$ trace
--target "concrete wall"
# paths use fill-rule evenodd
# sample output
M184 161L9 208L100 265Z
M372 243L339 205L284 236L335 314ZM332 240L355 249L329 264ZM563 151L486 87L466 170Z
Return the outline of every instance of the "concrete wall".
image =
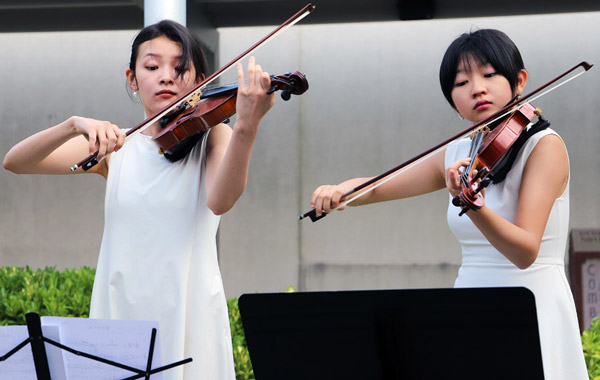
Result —
M282 291L290 284L304 290L438 287L452 286L460 260L460 250L446 224L447 193L442 191L413 199L351 209L330 215L314 224L307 220L299 222L294 217L308 209L310 193L320 184L337 183L351 177L377 175L466 128L447 104L440 91L437 76L442 55L450 42L461 33L472 28L489 27L504 30L519 46L530 74L529 92L582 60L597 62L600 56L599 13L586 14L359 24L302 26L288 32L272 45L260 51L258 57L270 71L300 70L307 75L311 88L292 105L278 104L265 121L254 152L250 182L241 202L223 220L220 252L225 285L230 294L257 291ZM535 102L567 142L572 167L571 226L575 228L593 227L599 225L600 197L595 189L600 158L595 149L600 140L598 106L600 99L593 89L600 83L600 72L596 70ZM241 28L221 30L221 58L230 50L238 50L269 29Z
M351 177L377 175L465 128L442 96L437 79L439 63L447 45L462 32L479 26L503 29L520 48L530 75L529 91L581 61L600 62L600 12L564 15L296 26L255 53L260 64L273 75L298 70L307 75L311 89L305 94L277 104L264 120L254 148L247 189L234 209L222 218L219 240L221 269L228 297L247 292L284 291L290 284L301 290L443 287L452 286L460 260L460 250L445 222L447 194L442 191L413 199L349 209L314 223L296 220L299 214L308 210L310 193L321 183L336 183ZM10 54L9 65L0 71L3 87L1 110L5 138L0 140L0 156L23 137L75 114L112 120L122 127L134 125L142 119L140 105L133 105L125 92L124 72L133 31L93 33L0 34L0 48ZM102 228L103 179L92 176L19 176L0 171L0 265L20 265L70 267L95 264ZM571 228L596 228L600 227L599 163L600 124L598 116L600 69L595 69L535 103L567 142L571 161ZM272 27L220 29L219 58L224 64L268 32ZM222 82L235 80L232 72Z
M140 104L135 105L126 92L125 71L127 67L134 31L118 32L69 32L0 34L0 43L3 61L0 77L2 88L0 107L2 139L0 139L0 157L4 155L17 142L38 131L59 123L72 115L79 115L112 121L122 127L131 127L143 119L143 110ZM83 265L95 266L103 227L104 180L101 176L84 175L62 176L18 176L1 169L0 174L0 265L29 265L35 267L56 266L60 268L79 267Z

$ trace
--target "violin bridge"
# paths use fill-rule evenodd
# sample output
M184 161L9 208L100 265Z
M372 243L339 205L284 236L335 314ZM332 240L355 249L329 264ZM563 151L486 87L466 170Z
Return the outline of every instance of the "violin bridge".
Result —
M191 107L194 107L196 103L200 101L201 99L202 92L201 90L197 90L199 91L193 93L186 99L186 103Z
M490 132L490 128L486 125L484 125L477 128L471 133L470 138L473 139L474 139L476 135L480 134L484 134L482 135L485 136Z

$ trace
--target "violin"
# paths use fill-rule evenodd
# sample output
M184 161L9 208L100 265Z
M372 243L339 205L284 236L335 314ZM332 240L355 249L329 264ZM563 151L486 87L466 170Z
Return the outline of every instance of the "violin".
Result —
M181 109L160 119L162 129L151 138L157 144L161 153L175 154L184 141L221 123L226 122L235 114L236 110L237 89L237 83L204 90L199 101L194 106ZM278 76L271 75L271 88L266 92L270 94L281 89L281 98L286 101L290 99L292 95L300 95L307 91L309 87L305 75L297 71Z
M484 202L481 192L491 183L491 175L505 160L509 151L526 128L531 124L534 117L541 115L541 110L534 107L529 103L524 103L511 114L491 129L487 126L473 133L470 156L471 161L460 177L460 181L463 188L462 192L455 196L452 201L453 205L461 208L460 217L469 210L478 210L483 206ZM470 179L470 175L474 170L478 172Z
M479 154L477 159L481 164L482 174L463 184L468 188L465 195L456 201L460 207L463 202L467 210L482 203L479 187L485 186L489 179L480 180L482 176L496 166L494 163L501 161L511 145L506 143L506 138L512 139L515 135L521 135L522 127L518 127L516 132L514 123L528 125L523 118L531 120L530 102L540 97L574 79L588 71L594 65L583 61L521 98L517 98L495 113L433 147L389 170L368 180L345 193L341 198L340 204L337 208L348 204L396 177L408 169L436 153L458 139L464 138L472 134L483 126L495 125L505 120L508 129L502 128L486 139L486 145L481 149L476 149ZM313 223L327 216L324 212L318 217L314 208L298 216L299 221L309 217ZM549 86L570 75L571 76L547 89ZM577 74L571 74L578 70Z
M207 90L207 86L234 65L249 55L259 47L273 39L286 29L294 25L312 12L316 7L309 3L287 20L249 48L194 87L161 110L126 132L125 143L155 123L166 119L165 126L175 123L171 128L178 132L166 131L161 136L157 136L153 141L161 140L161 150L175 150L175 146L185 140L184 135L193 136L211 127L216 125L225 120L235 112L235 100L223 101L210 100L210 96L204 94L205 91L217 98L215 91ZM296 72L288 76L283 76L272 78L277 88L268 91L275 91L281 87L284 98L291 94L298 94L308 90L308 84L303 74ZM71 167L71 171L75 171L80 167L87 171L98 163L97 159L98 151ZM176 119L170 120L173 114L181 116ZM217 114L231 114L224 118ZM182 119L177 125L177 119ZM232 114L232 105L234 110ZM218 122L214 121L222 119Z

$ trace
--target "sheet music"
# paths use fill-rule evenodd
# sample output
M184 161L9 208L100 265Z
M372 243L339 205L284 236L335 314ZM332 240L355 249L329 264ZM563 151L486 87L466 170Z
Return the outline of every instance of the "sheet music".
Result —
M60 343L77 350L139 369L145 370L147 364L152 328L158 329L158 323L151 321L135 321L77 318L42 317L42 326L57 326L60 334ZM62 351L65 375L68 380L116 380L135 375L135 373L86 358L75 355L66 351ZM156 368L161 366L159 339L157 335L152 363L152 367ZM152 376L152 380L162 380L162 372Z
M0 363L0 379L29 380L35 377L35 370L33 364L33 358L31 350L25 347L5 361ZM28 331L26 326L4 326L0 328L0 356L4 356L17 345L29 337Z
M35 379L36 375L32 352L30 345L26 345L21 349L5 361L0 362L0 379L5 380L28 380ZM27 326L0 326L0 356L4 356L18 345L29 337ZM50 364L51 376L53 380L66 380L62 363L62 358L60 349L45 343L48 360ZM42 326L42 331L43 335L51 339L58 341L59 337L57 326Z

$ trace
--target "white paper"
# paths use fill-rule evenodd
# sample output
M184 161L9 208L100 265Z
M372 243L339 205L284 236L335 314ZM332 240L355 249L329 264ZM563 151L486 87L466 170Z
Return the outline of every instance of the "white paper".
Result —
M0 361L0 380L31 380L36 378L36 375L31 346L29 343L4 361ZM27 326L0 326L0 356L4 356L22 342L29 338ZM52 380L66 380L62 366L62 357L59 349L52 346L46 342L45 346L50 368ZM42 334L51 339L58 339L58 328L53 326L42 326ZM55 364L56 370L53 372L52 364Z
M145 371L147 365L152 328L158 329L158 323L150 321L140 321L74 318L50 317L42 317L42 324L58 326L60 337L60 343L75 350L83 352ZM63 350L62 355L67 380L112 380L121 379L136 375L136 373L73 354ZM152 364L152 368L161 367L159 338L157 333ZM152 380L162 380L162 372L152 376Z
M157 329L157 333L152 363L152 368L161 367L160 348L157 322L54 317L41 317L42 332L45 337L75 350L145 371L147 365L152 329ZM46 352L52 380L117 380L134 376L138 373L116 367L74 354L46 342ZM0 361L0 380L31 380L36 378L35 368L30 344L27 344L5 361ZM0 356L3 356L29 337L27 326L0 326ZM162 372L151 376L151 380L162 380Z
M27 345L4 361L0 362L0 379L5 380L11 379L16 380L30 380L35 378L35 369L33 363L33 358L30 345ZM0 328L0 356L4 356L19 344L29 337L28 331L26 326L4 326Z

